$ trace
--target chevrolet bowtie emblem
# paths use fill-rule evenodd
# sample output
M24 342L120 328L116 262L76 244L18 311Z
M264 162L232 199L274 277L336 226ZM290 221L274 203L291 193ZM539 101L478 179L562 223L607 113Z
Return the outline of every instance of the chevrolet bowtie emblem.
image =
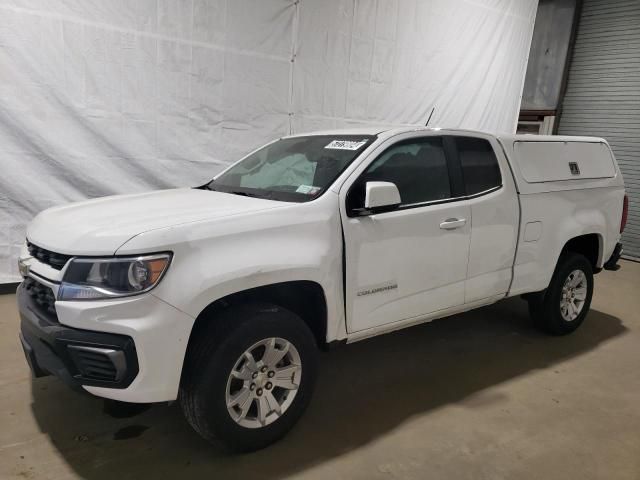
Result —
M27 258L23 258L19 259L18 264L19 272L22 277L27 277L29 273L30 268L30 264L26 263Z

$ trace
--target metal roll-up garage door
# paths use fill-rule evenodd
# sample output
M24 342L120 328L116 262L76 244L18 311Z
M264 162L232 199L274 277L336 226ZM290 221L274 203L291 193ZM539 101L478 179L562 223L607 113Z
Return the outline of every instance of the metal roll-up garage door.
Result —
M630 203L628 223L622 239L626 255L640 259L640 0L584 0L581 13L569 72L567 88L563 102L558 128L558 135L587 135L607 138L610 143L623 173Z

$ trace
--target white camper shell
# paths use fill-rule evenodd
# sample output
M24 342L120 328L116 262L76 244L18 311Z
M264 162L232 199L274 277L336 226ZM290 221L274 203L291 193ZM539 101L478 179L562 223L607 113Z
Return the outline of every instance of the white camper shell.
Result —
M589 137L543 136L531 135L510 135L498 137L510 158L519 192L523 194L562 190L580 189L623 185L623 181L609 144L603 138Z
M520 239L514 265L514 276L510 294L523 293L532 288L545 288L555 267L555 261L564 243L561 239L586 234L597 234L600 245L597 266L601 269L619 240L618 234L621 208L624 196L624 181L609 144L602 138L586 137L521 135L502 135L497 137L503 147L508 158L519 195L520 207Z

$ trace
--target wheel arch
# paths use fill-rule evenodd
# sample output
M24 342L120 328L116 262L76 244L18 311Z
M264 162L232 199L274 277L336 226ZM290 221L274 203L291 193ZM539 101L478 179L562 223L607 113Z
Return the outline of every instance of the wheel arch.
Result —
M562 249L556 263L560 261L560 257L567 252L572 252L580 254L586 257L589 261L595 273L599 272L604 262L603 254L604 248L604 239L600 233L588 233L579 235L567 240Z
M287 309L299 316L312 332L318 346L323 349L327 344L327 329L328 319L327 302L324 290L319 283L309 280L296 280L275 283L234 292L209 303L196 318L191 330L183 364L183 369L195 338L212 322L215 322L217 317L220 312L236 305L251 303L268 303Z

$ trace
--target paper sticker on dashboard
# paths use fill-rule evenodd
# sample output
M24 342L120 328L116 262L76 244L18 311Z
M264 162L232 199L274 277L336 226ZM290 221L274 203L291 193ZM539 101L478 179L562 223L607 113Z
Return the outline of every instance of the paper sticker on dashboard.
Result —
M346 140L334 140L324 147L326 149L330 149L353 150L357 150L365 144L366 144L367 140L358 141Z
M316 193L320 190L320 187L307 185L300 185L296 190L297 193L300 193L312 195Z

